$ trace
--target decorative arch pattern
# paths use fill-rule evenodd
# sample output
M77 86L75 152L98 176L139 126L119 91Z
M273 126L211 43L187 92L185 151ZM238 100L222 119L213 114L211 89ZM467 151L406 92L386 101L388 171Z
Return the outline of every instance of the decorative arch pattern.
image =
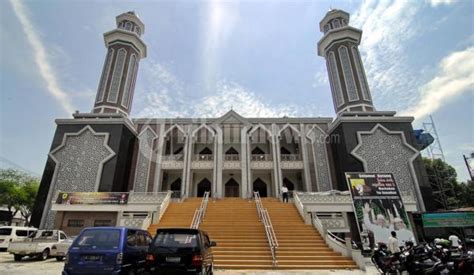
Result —
M106 59L104 63L104 66L101 78L98 92L96 100L96 103L103 101L105 91L107 84L108 78L110 71L114 53L114 49L110 48L107 55Z
M333 91L334 96L335 104L338 108L344 104L344 99L341 86L339 73L337 67L337 65L334 52L330 51L332 52L329 52L329 66L330 78L334 92Z
M355 101L359 100L359 97L357 93L357 88L355 83L354 76L351 64L347 47L344 46L340 46L338 50L340 58L341 58L341 62L343 74L346 86L347 93L349 101Z
M108 98L107 100L108 102L117 103L121 80L122 80L123 71L127 53L125 49L121 48L118 52L112 77L112 81L110 87Z

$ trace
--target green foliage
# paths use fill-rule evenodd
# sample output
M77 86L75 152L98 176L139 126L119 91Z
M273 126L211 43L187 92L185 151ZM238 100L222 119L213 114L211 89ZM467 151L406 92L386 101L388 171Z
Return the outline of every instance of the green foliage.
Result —
M447 199L448 205L456 207L474 207L474 200L472 199L472 195L474 191L474 184L471 180L466 183L458 183L457 178L457 174L454 168L445 162L439 159L432 160L427 158L422 158L427 171L429 181L433 184L440 183L444 186L445 189L452 189L453 191L447 193ZM433 189L434 192L440 190ZM440 205L439 208L443 208Z
M33 208L36 196L39 186L39 180L27 174L11 169L0 169L0 205L6 206L12 217L20 211L21 215L25 218L27 224ZM11 219L8 223L11 224Z

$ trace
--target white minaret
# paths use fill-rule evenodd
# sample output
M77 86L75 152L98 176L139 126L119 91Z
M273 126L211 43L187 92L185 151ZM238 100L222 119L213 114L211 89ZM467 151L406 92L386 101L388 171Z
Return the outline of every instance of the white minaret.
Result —
M349 26L349 14L341 10L330 10L320 23L320 30L325 34L318 43L318 55L324 57L326 61L335 111L339 116L342 112L351 111L375 111L362 62L358 48L361 39L362 31L353 27Z
M139 60L146 57L146 45L140 38L146 28L140 19L132 10L116 17L117 28L104 34L105 45L108 50L101 77L93 110L92 113L120 113L128 117L130 112L134 93L135 83L137 77Z

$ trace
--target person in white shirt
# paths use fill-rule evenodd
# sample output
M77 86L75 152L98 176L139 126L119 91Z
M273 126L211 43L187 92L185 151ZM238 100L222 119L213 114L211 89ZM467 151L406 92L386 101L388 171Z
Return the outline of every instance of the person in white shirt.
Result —
M287 189L286 185L283 185L281 189L283 199L283 203L284 202L288 203L288 187Z
M460 241L459 237L455 236L457 235L451 234L448 239L451 243L451 247L456 248L458 248L460 245Z
M388 223L383 214L378 214L375 219L374 223L371 222L369 216L371 209L369 203L365 203L363 210L363 221L365 228L372 232L374 236L375 242L375 243L386 242L390 235L390 231Z
M399 241L398 240L396 237L396 233L395 231L391 231L391 235L388 240L388 249L392 254L399 253L400 253Z

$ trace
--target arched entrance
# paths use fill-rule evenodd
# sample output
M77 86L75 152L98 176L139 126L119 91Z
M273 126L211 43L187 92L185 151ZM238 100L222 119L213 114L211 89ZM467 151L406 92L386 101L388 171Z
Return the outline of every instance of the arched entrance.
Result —
M211 192L211 182L206 178L205 178L199 182L197 186L197 197L203 197L205 192Z
M181 194L181 178L177 178L170 186L170 190L172 191L172 197L175 198L179 198Z
M266 183L259 178L257 178L253 183L253 191L255 192L259 192L260 197L267 197L267 187Z
M288 178L284 178L283 183L283 185L287 187L289 191L293 191L295 190L294 185Z
M225 197L239 197L239 184L232 178L230 178L225 185Z

